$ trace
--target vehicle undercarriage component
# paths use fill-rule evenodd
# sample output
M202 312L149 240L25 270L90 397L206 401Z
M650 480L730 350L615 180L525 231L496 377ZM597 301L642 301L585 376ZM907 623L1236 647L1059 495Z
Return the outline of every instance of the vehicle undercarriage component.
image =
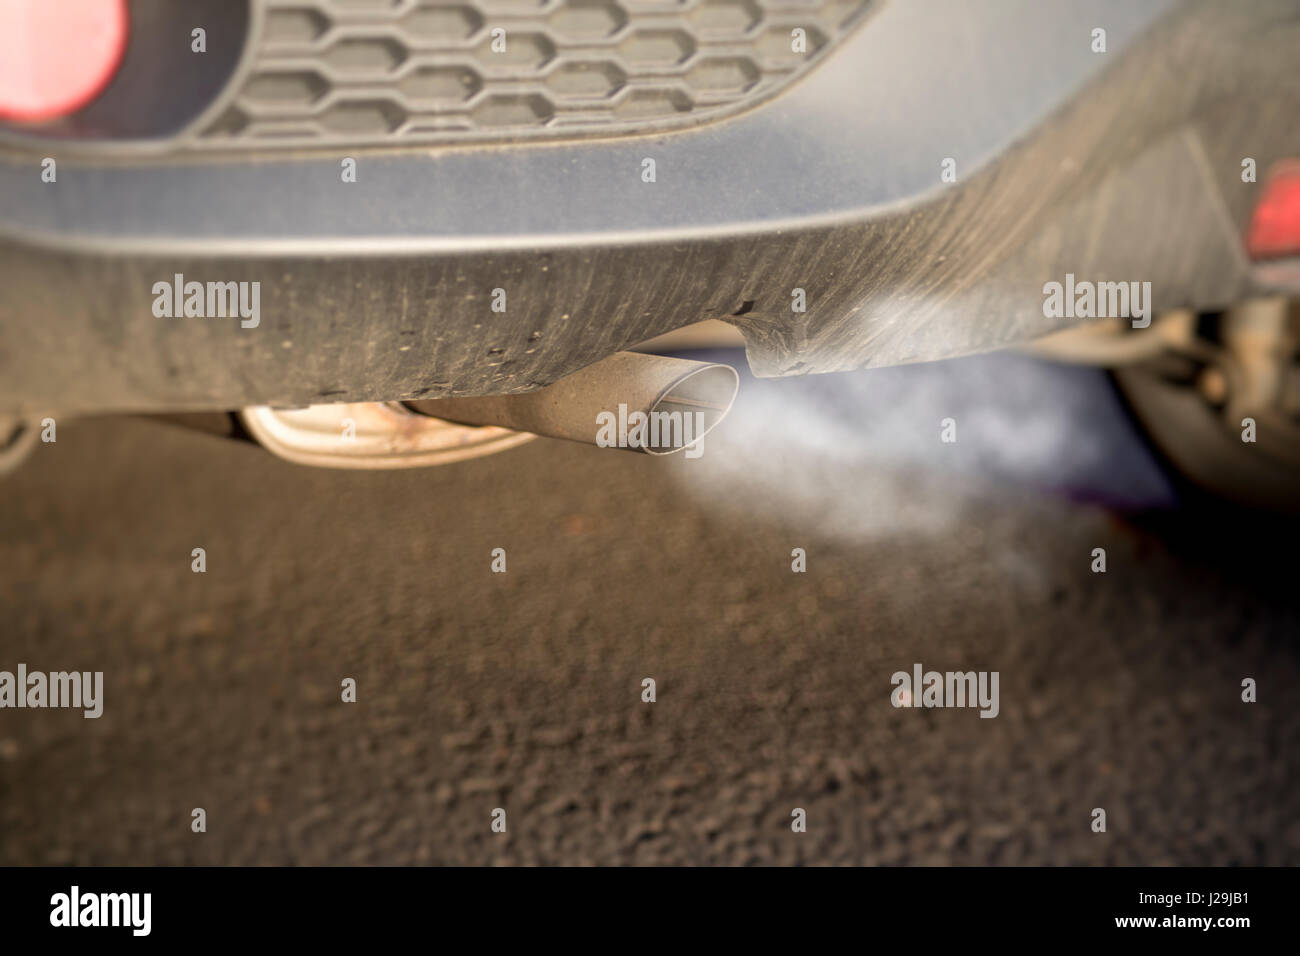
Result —
M1190 337L1184 332L1185 324L1195 316L1191 311L1177 310L1156 317L1148 330L1133 330L1128 320L1104 319L1056 332L1024 344L1020 350L1036 357L1073 364L1113 367L1153 359L1169 351L1186 347Z
M730 366L631 352L619 352L550 386L530 393L477 398L426 400L406 403L420 412L462 424L495 425L558 438L623 447L653 455L673 454L697 443L727 415L738 391L738 375ZM645 432L637 434L638 423L644 423Z
M664 455L696 445L728 412L737 392L738 376L730 366L627 352L616 354L539 391L523 395L409 402L345 403L294 408L254 407L242 410L238 417L247 435L278 456L299 464L360 469L421 467L454 462L505 450L541 435ZM178 424L213 429L186 420L187 416L163 416ZM644 431L637 433L637 421L644 422Z
M502 451L532 439L532 435L491 427L464 427L416 413L399 403L344 403L283 410L266 406L243 409L238 418L250 437L276 455L294 463L313 466L369 470L420 467L451 463Z

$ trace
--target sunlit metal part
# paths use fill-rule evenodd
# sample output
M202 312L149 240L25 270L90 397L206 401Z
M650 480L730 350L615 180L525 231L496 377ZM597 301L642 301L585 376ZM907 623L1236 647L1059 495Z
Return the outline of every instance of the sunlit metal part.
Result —
M1170 351L1183 352L1195 348L1195 314L1187 310L1176 310L1157 316L1150 329L1135 330L1128 325L1127 321L1113 318L1094 321L1055 332L1023 344L1022 350L1039 358L1066 363L1110 367L1148 361Z
M728 413L737 394L739 378L732 366L630 352L619 352L543 388L522 394L412 401L409 406L425 414L467 424L490 424L586 443L599 443L601 415L607 415L625 423L631 415L674 417L678 426L675 437L682 440L654 443L653 437L644 445L618 445L645 454L664 455L682 451L713 429ZM692 424L688 438L682 422L688 415Z
M325 467L374 470L433 466L466 460L502 451L531 440L535 436L498 427L476 427L454 424L417 413L398 403L347 403L284 409L262 406L248 408L240 412L240 421L247 432L269 451L293 463Z
M633 351L651 353L667 353L709 349L744 348L745 342L742 332L734 325L715 318L690 324L643 342L633 347Z

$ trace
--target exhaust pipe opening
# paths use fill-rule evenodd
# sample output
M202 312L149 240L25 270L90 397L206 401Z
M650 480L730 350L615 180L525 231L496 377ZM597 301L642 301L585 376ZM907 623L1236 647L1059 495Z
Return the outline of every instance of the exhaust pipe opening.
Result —
M411 401L407 406L425 415L460 424L489 425L592 444L608 445L653 455L669 455L694 446L728 414L737 393L740 379L731 366L621 351L541 389L525 394Z
M660 438L658 442L648 441L644 450L649 455L667 455L681 451L703 438L728 414L738 391L738 375L729 365L694 363L699 365L669 387L648 409L647 414L661 416L659 420L668 426L648 430L648 436ZM688 414L693 424L688 429L685 424ZM683 425L676 428L677 416L681 418ZM688 430L691 441L686 441Z

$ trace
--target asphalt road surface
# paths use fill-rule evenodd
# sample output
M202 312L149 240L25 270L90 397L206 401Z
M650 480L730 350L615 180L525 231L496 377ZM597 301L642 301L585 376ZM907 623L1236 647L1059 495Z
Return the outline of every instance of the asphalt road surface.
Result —
M1232 513L1214 523L1179 509L1173 489L1142 450L1101 376L1008 356L796 381L743 383L740 404L696 459L660 459L542 439L487 459L423 471L348 474L290 466L252 447L137 419L71 420L0 488L0 669L103 671L103 717L68 710L0 709L0 863L9 864L1014 864L1295 864L1300 862L1300 657L1293 528ZM924 668L999 672L999 710L893 708L892 673ZM1241 701L1244 677L1258 680L1258 703ZM940 442L942 418L955 418L958 441ZM807 572L792 573L792 548L806 549ZM506 549L507 572L491 572L492 549ZM194 547L206 549L207 572L191 572ZM1106 573L1091 572L1093 548L1106 549ZM357 702L341 701L341 681L356 680ZM1093 808L1106 809L1106 833L1092 832ZM791 832L794 808L806 810L807 832ZM656 680L656 702L642 702L642 679ZM192 809L206 810L206 832L192 832ZM506 810L506 833L492 832L493 809Z

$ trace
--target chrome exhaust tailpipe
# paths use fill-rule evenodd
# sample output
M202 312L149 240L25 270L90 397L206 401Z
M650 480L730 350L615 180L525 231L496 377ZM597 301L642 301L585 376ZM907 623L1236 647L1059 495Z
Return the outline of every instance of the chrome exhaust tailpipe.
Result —
M738 390L738 375L731 366L621 351L541 389L514 395L410 401L404 404L423 414L457 424L498 426L512 430L659 455L672 454L695 445L728 414Z

